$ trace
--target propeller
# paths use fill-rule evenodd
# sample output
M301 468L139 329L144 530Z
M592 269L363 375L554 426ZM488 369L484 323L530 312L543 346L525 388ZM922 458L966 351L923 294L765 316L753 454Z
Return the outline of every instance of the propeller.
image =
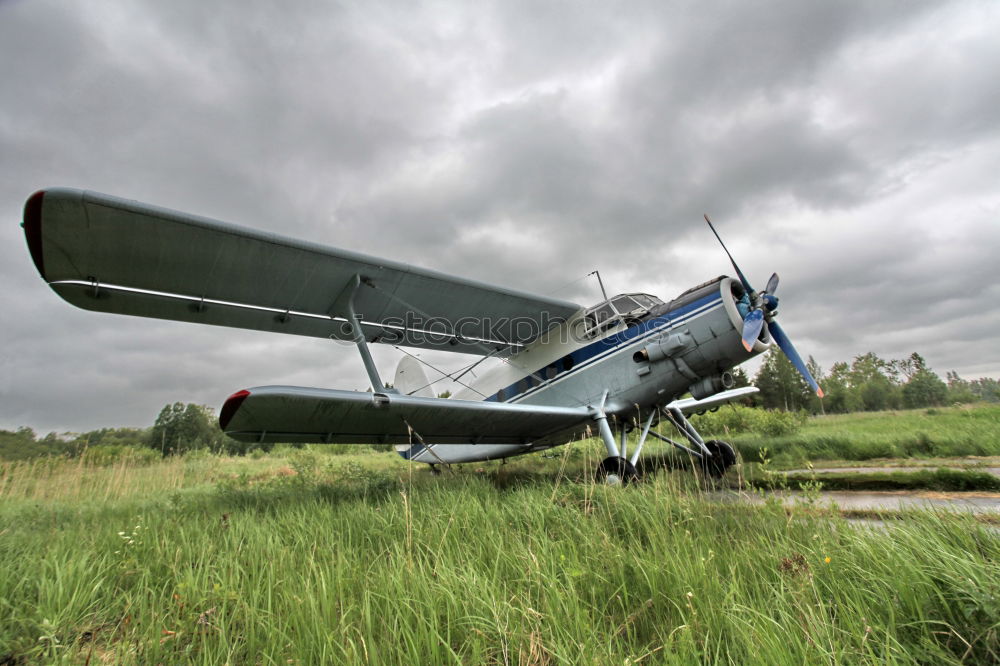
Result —
M779 283L778 273L773 273L767 283L763 292L758 293L754 290L717 232L707 214L703 215L713 233L726 253L750 300L752 310L745 316L742 334L742 343L747 352L751 351L766 322L772 338L817 395L822 398L824 394L786 334L775 319L777 313L778 299L774 295Z

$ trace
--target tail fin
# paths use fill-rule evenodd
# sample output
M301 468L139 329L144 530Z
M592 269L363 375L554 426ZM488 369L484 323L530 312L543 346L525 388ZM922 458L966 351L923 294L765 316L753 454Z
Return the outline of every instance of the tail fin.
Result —
M411 356L404 356L400 361L397 367L394 380L394 387L401 393L405 395L412 395L420 397L435 397L425 372L419 362Z

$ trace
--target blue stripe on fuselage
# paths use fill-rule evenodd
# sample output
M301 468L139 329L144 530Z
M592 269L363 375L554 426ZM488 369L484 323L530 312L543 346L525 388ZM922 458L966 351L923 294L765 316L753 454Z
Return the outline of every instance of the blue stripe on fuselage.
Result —
M484 400L499 402L516 402L539 390L550 386L552 382L584 368L639 339L649 337L665 328L669 329L721 303L721 297L717 292L701 299L596 341L572 352L548 365L489 396ZM540 380L533 374L541 374L546 377L545 381ZM556 373L549 376L550 369L554 369ZM504 395L504 399L500 399L501 391Z
M414 443L406 450L397 450L398 454L405 459L409 460L421 454L426 447L422 444L418 443Z

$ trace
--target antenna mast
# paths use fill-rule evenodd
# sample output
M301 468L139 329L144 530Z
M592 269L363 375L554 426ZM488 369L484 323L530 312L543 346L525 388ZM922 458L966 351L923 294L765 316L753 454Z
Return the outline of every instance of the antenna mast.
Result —
M604 300L608 300L608 297L600 275L599 270L595 270L587 275L596 275Z

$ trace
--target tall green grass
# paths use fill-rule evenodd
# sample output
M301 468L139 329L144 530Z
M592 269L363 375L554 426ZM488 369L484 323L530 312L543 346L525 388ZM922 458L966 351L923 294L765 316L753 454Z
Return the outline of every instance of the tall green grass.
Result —
M880 532L769 503L761 507L718 503L701 491L690 474L664 472L636 487L610 488L589 483L590 460L572 460L544 460L546 473L531 470L535 461L464 468L437 476L377 456L332 461L309 451L300 459L261 459L250 469L241 461L218 459L182 476L173 461L120 473L150 479L157 473L183 481L140 489L130 480L117 495L105 498L95 486L71 496L8 494L0 505L0 659L58 663L319 664L323 663L468 664L690 663L767 664L840 663L956 664L1000 662L1000 545L995 534L966 517L923 513Z
M724 420L709 421L703 434L731 441L746 462L760 462L762 449L778 465L796 465L806 460L869 460L879 458L990 456L1000 456L1000 405L982 405L903 411L864 413L812 417L805 421L799 430L790 434L779 434L727 429Z

